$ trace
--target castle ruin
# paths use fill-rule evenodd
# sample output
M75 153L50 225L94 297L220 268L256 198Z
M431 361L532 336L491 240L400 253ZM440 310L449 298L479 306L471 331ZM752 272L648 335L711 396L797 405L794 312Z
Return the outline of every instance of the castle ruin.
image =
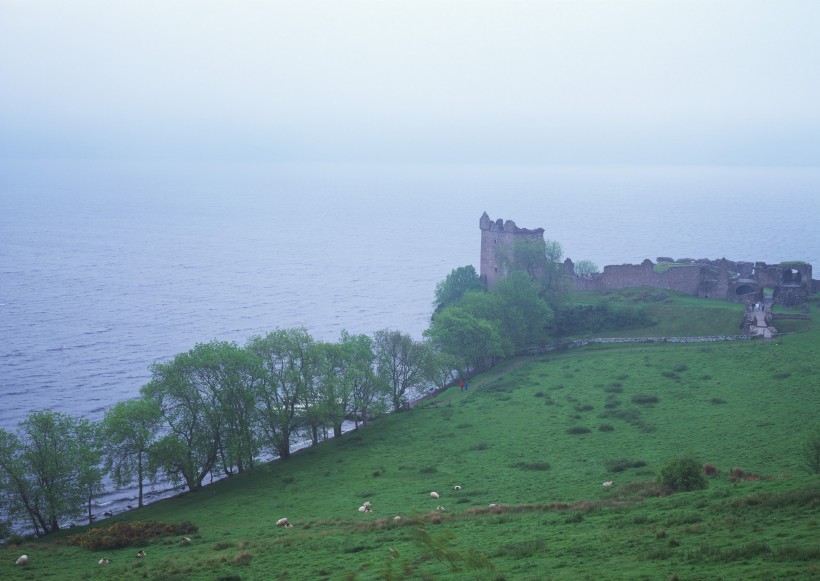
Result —
M513 258L514 250L516 240L543 240L544 228L530 229L520 228L511 220L504 221L500 219L492 222L485 211L480 218L481 246L480 279L489 288L493 287L497 281L508 277Z
M600 291L643 286L674 291L704 298L723 300L751 305L759 303L776 304L795 309L806 305L808 295L820 291L820 281L812 279L812 265L804 262L784 262L777 264L731 261L724 258L715 260L659 257L655 263L648 259L639 264L608 265L603 268L603 272L585 276L575 275L573 262L568 258L564 261L565 272L575 290ZM544 228L526 229L517 227L512 220L491 220L485 211L480 218L481 242L480 278L489 288L508 275L516 239L543 239Z

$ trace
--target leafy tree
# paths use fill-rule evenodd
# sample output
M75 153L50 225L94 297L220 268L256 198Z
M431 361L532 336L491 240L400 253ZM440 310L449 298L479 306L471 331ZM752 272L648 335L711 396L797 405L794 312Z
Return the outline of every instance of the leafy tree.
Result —
M193 350L177 355L171 362L154 364L151 368L152 380L141 389L142 396L158 405L168 430L165 436L150 446L151 471L154 475L160 468L173 482L183 478L190 491L198 490L207 474L216 467L222 445L222 432L224 420L219 400L214 370L210 367L214 346L198 344Z
M457 358L442 351L429 339L429 329L424 333L429 342L430 355L426 372L426 375L429 381L438 388L443 388L452 383L460 375L465 375L465 367L461 358Z
M552 317L552 310L546 302L539 297L537 285L522 271L513 271L507 278L498 282L492 292L498 296L501 310L502 333L513 346L514 350L545 343L547 336L547 329Z
M562 260L563 252L561 245L556 241L551 241L547 240L545 243L545 264L544 271L541 278L541 290L539 294L554 306L560 304L566 297L568 289L568 282L565 276Z
M226 475L231 475L235 469L239 473L254 467L259 450L259 444L255 429L255 420L256 416L254 383L257 379L253 372L253 359L249 353L234 343L214 341L196 348L198 358L198 375L216 409L220 422L219 463Z
M0 429L0 483L9 508L8 515L16 514L30 521L35 533L46 532L49 527L41 512L39 494L35 487L35 483L31 480L22 457L23 445L18 436L10 432Z
M437 284L435 291L435 303L437 311L455 303L467 292L484 290L484 286L478 274L472 264L454 269L450 273L445 279Z
M76 432L75 436L77 444L76 466L77 474L76 484L83 495L89 524L93 523L93 517L91 512L93 500L105 492L103 478L107 472L104 468L102 463L103 453L103 447L101 424L85 419L79 419L75 428Z
M393 330L386 329L375 332L374 341L377 365L377 374L387 387L393 411L397 411L407 405L407 397L412 391L422 388L427 381L425 373L429 352L425 344L415 341L409 335Z
M564 266L561 260L564 253L559 242L547 240L520 239L515 241L511 271L522 270L528 274L531 280L537 283L539 288L538 294L553 305L559 304L564 298L567 292L568 284L564 275Z
M547 257L546 253L547 249L547 244L544 239L516 239L514 243L513 252L512 268L509 270L521 270L527 273L533 281L541 279L544 273L546 267Z
M505 352L498 325L492 322L474 315L467 306L453 306L444 310L432 321L430 326L424 333L440 356L450 362L462 377L473 371L480 371L489 367L496 359L504 356Z
M253 337L246 346L254 361L256 411L258 424L268 446L283 459L289 457L292 437L299 426L300 419L297 413L304 399L306 390L306 380L310 375L311 356L310 352L314 341L305 329L288 329L274 331L263 337Z
M9 487L6 491L12 512L30 521L36 533L47 533L59 530L61 520L81 515L88 496L93 497L100 489L102 472L99 468L100 457L94 446L95 440L92 436L93 424L87 420L79 420L62 413L46 410L32 414L20 424L17 436L0 429L0 477Z
M119 486L124 486L133 481L135 475L138 483L138 507L143 507L143 487L148 461L148 451L160 427L162 418L161 411L156 402L145 398L119 402L107 411L102 421L103 436L107 445L106 469L110 472L115 483Z
M671 461L661 470L659 478L659 483L663 486L677 492L684 492L704 489L708 487L708 482L705 476L703 468L703 463L691 456L685 456Z
M349 389L352 396L351 410L357 429L359 418L365 424L371 416L385 410L382 401L387 388L384 383L380 382L375 370L376 360L372 338L363 334L352 335L342 330L340 344L345 353L346 366L343 371L342 380L346 385L345 389Z
M312 447L320 442L320 434L324 434L327 425L331 422L330 416L335 405L333 401L338 387L338 379L336 375L340 362L340 353L337 345L331 343L317 342L312 340L305 351L304 364L298 369L298 381L302 384L300 423L310 438Z
M589 260L580 260L574 264L574 273L578 276L586 276L598 273L599 269L597 265L593 262Z

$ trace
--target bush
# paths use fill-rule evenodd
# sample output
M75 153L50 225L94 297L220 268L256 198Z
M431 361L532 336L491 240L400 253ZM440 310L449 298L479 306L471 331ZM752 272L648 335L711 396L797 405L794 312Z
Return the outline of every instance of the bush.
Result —
M812 432L804 444L803 449L803 456L805 464L811 473L820 473L820 426L818 426Z
M575 426L567 429L567 433L571 435L575 435L586 434L591 431L589 428L581 426Z
M541 471L550 469L550 464L545 461L539 461L537 462L519 462L513 465L513 467L523 470Z
M708 484L703 471L703 463L690 456L686 456L678 459L674 459L661 470L659 478L659 483L666 488L676 492L682 492L698 490L707 488Z
M632 460L620 458L621 459L615 459L607 460L604 464L607 471L615 473L624 471L631 468L638 468L646 466L646 462L641 460Z
M68 544L82 547L93 551L114 549L145 544L150 538L160 536L189 534L197 532L198 528L190 522L186 522L175 524L164 523L155 521L136 521L132 522L120 522L108 527L94 528L82 534L69 536L67 540Z
M631 398L631 402L637 404L654 404L659 402L659 397L652 395L636 395Z

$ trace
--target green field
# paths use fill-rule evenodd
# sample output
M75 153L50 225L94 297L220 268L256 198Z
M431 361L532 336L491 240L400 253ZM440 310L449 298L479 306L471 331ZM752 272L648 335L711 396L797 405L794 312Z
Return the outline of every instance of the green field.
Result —
M803 445L820 420L820 332L805 321L789 321L790 334L772 340L687 344L602 345L550 355L509 360L471 381L468 395L453 387L407 412L386 416L357 431L189 494L100 522L98 528L124 520L192 521L199 529L186 544L175 534L129 548L94 552L67 544L67 537L87 531L80 527L15 547L0 546L0 579L154 579L158 580L375 579L681 579L820 579L820 477L805 467ZM736 334L742 308L728 303L673 297L648 303L659 323L632 336ZM687 454L718 469L704 491L665 494L654 481L663 465ZM641 301L629 292L605 296L605 300ZM356 510L366 500L373 501L373 514ZM30 565L15 568L15 559L25 552ZM273 523L286 516L294 528L278 528ZM109 566L96 565L103 555L111 559ZM139 548L147 551L144 560L133 557ZM612 480L614 488L604 491L602 482ZM730 478L736 467L745 477Z

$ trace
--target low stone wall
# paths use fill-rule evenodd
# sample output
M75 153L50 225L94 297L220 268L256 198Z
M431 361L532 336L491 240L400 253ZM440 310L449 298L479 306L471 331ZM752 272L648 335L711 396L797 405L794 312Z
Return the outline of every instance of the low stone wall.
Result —
M751 337L747 335L730 335L726 336L671 337L620 338L592 338L531 348L517 352L516 355L534 355L558 351L568 350L582 347L593 344L624 344L647 343L689 343L735 341L740 340L749 340Z

